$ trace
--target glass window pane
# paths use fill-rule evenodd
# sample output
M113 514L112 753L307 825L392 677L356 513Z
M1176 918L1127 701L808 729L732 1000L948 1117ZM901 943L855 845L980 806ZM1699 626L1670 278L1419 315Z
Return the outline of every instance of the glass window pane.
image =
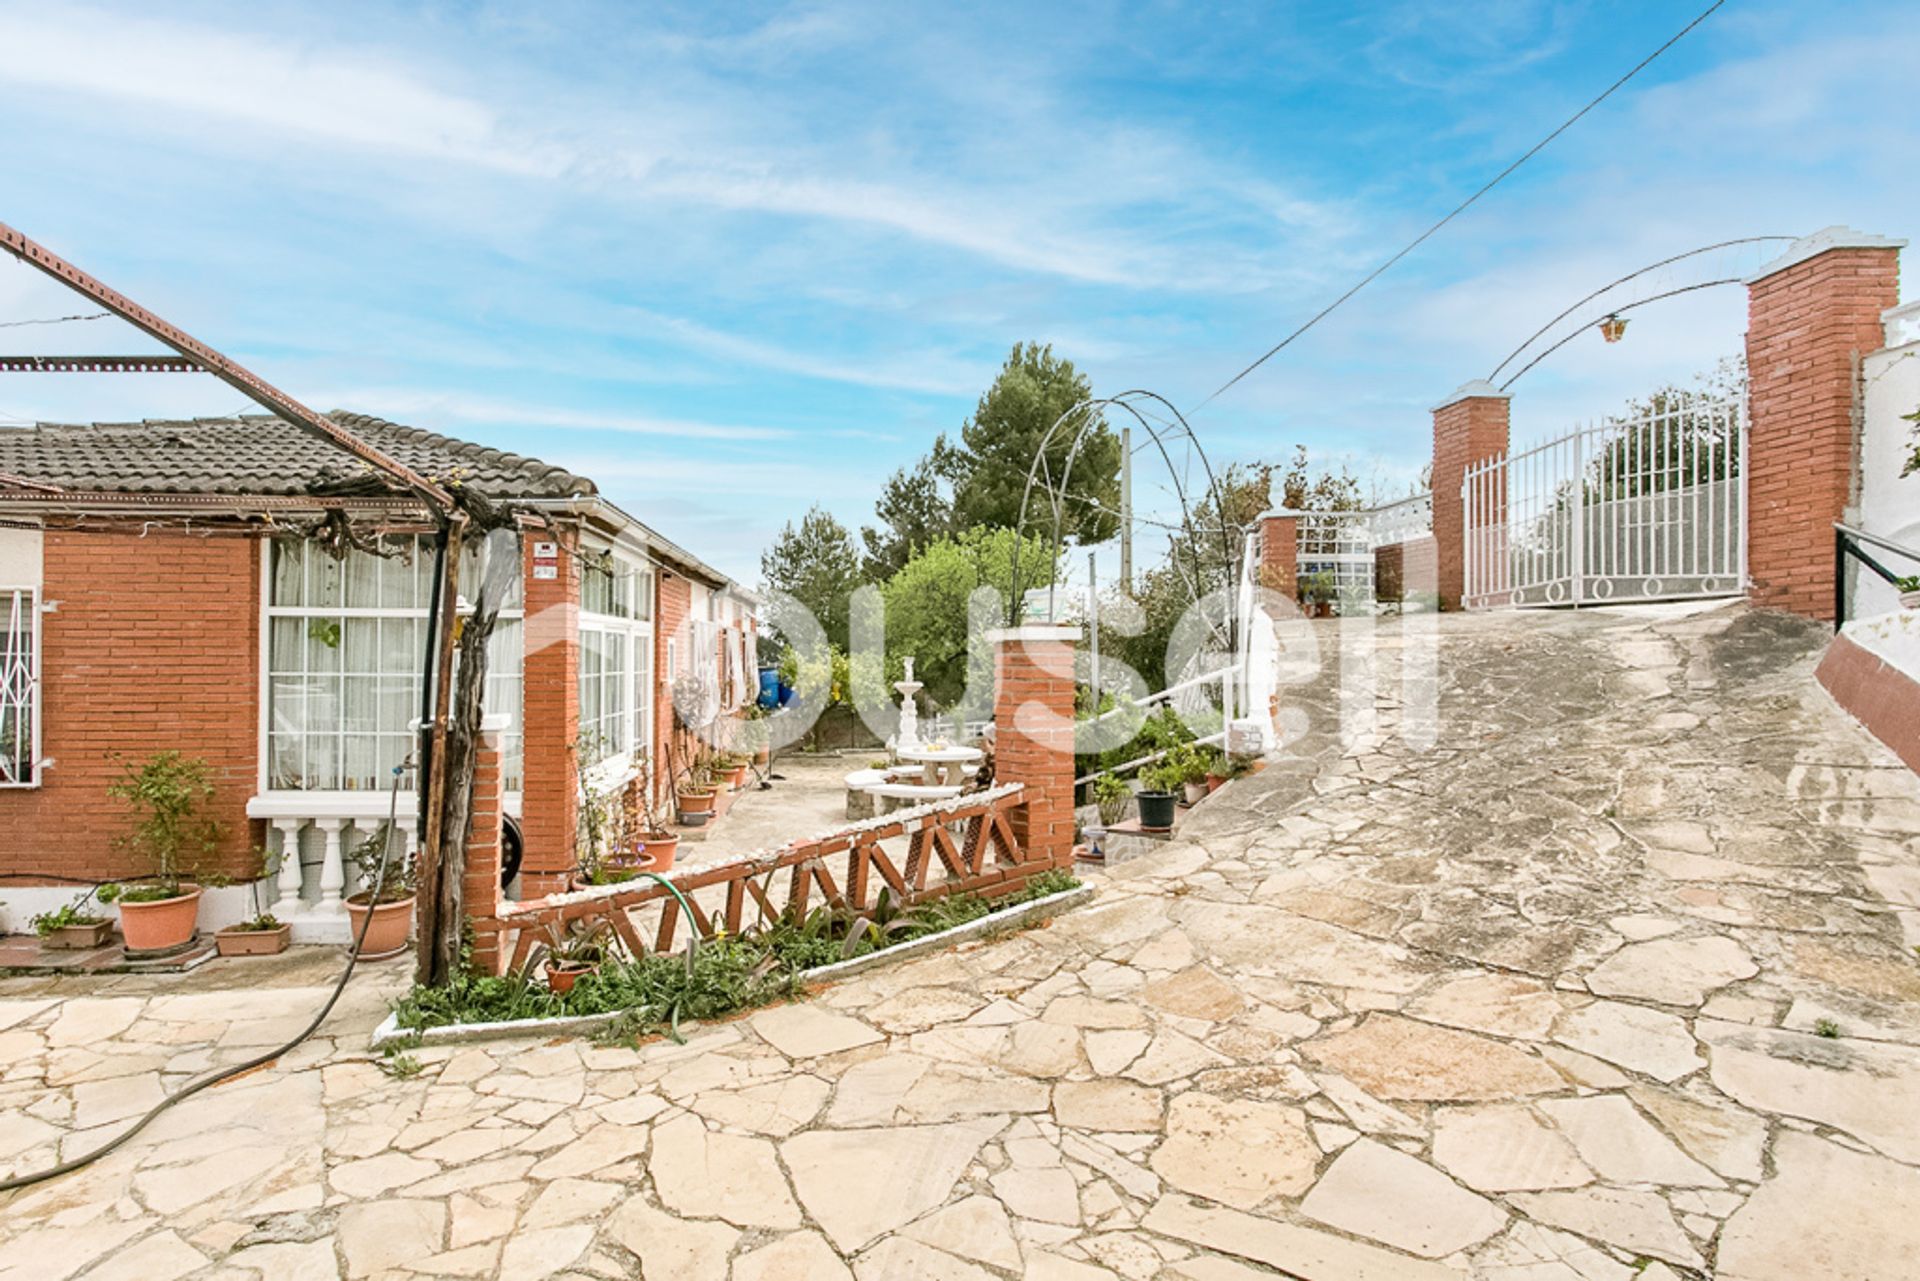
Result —
M408 674L417 676L425 660L422 650L422 624L420 620L405 618L383 618L378 621L378 671L391 675Z
M305 682L301 677L276 677L270 680L269 692L269 727L276 733L297 733L304 729L306 721L305 700Z
M379 649L378 644L380 621L366 618L347 618L342 621L343 644L342 648L344 671L371 674L380 670Z
M342 701L340 727L348 732L359 733L374 732L378 727L378 680L373 676L349 675L342 678Z
M432 547L421 540L416 539L399 545L412 547L410 556L396 555L381 562L381 606L391 609L423 609L427 607L426 594L430 588Z
M339 755L340 741L336 734L309 734L305 740L306 786L311 789L336 789L340 787Z
M341 651L343 636L342 619L330 616L313 616L304 620L306 663L307 670L313 672L335 672L340 669Z
M307 568L307 605L312 606L337 606L340 602L342 572L340 562L321 549L309 546L305 557Z
M273 734L269 740L269 786L274 789L300 789L304 783L302 755L302 741L297 735Z
M344 740L343 786L352 790L377 790L381 783L377 754L378 737L370 734L350 734Z
M348 552L342 564L343 582L343 604L350 608L377 608L379 604L379 581L380 559L366 552L355 549Z
M276 618L271 621L269 666L272 673L297 673L305 669L303 661L307 620L300 618Z
M272 589L272 604L280 606L298 606L304 602L304 557L306 544L302 541L274 538L269 543L273 560Z

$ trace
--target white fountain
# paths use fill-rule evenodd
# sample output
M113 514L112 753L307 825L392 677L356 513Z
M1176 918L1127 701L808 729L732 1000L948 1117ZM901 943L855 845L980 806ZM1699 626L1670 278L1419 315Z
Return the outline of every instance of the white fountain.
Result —
M914 659L910 656L904 660L905 679L894 684L894 688L902 695L902 700L895 749L916 749L921 746L918 733L917 718L917 707L914 695L922 688L922 683L914 679Z

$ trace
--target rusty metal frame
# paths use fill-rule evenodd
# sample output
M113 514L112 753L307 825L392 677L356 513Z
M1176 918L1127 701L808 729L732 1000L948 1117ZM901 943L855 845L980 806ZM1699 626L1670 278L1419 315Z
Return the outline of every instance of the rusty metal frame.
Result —
M0 249L110 311L280 417L331 442L404 485L443 512L458 512L451 495L441 486L409 468L238 364L112 288L6 223L0 221Z
M207 371L199 363L185 356L141 355L0 355L0 372L15 373L201 373Z

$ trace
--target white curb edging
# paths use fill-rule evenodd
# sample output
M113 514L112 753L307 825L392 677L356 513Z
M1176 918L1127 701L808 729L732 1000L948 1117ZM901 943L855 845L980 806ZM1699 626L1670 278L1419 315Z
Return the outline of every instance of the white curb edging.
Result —
M862 956L800 972L802 982L833 981L932 951L1047 914L1078 907L1096 895L1095 885L1082 885L933 934ZM596 1032L624 1016L618 1011L601 1014L517 1020L492 1023L449 1024L418 1031L399 1027L396 1013L390 1012L372 1034L371 1048L377 1052L396 1042L424 1048L523 1038L580 1035ZM683 1031L696 1025L682 1024Z

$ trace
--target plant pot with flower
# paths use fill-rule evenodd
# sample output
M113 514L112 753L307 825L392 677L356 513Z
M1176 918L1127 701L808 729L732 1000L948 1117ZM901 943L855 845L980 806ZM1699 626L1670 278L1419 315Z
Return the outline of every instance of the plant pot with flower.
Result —
M676 785L677 807L683 823L693 819L696 823L703 823L711 819L717 807L718 788L709 765L702 761L690 767Z
M1895 580L1894 585L1899 593L1899 602L1904 610L1920 610L1920 576L1907 576Z
M382 822L367 839L354 845L351 856L359 876L360 889L346 899L351 939L361 960L376 960L398 955L407 949L416 899L415 864L389 824Z
M612 943L611 923L603 918L593 921L578 919L563 924L556 922L545 926L546 940L543 967L550 990L559 995L567 995L581 976L597 971L608 957Z
M270 913L263 912L252 918L216 931L214 936L219 955L226 957L259 956L274 955L286 950L290 943L291 925L280 921Z
M201 812L215 794L208 762L168 749L124 766L107 791L132 809L135 823L122 848L148 863L150 875L140 880L104 885L95 893L101 903L117 903L126 949L136 953L175 951L191 943L195 935L201 886L182 877L182 871L214 853L219 839L219 826Z

